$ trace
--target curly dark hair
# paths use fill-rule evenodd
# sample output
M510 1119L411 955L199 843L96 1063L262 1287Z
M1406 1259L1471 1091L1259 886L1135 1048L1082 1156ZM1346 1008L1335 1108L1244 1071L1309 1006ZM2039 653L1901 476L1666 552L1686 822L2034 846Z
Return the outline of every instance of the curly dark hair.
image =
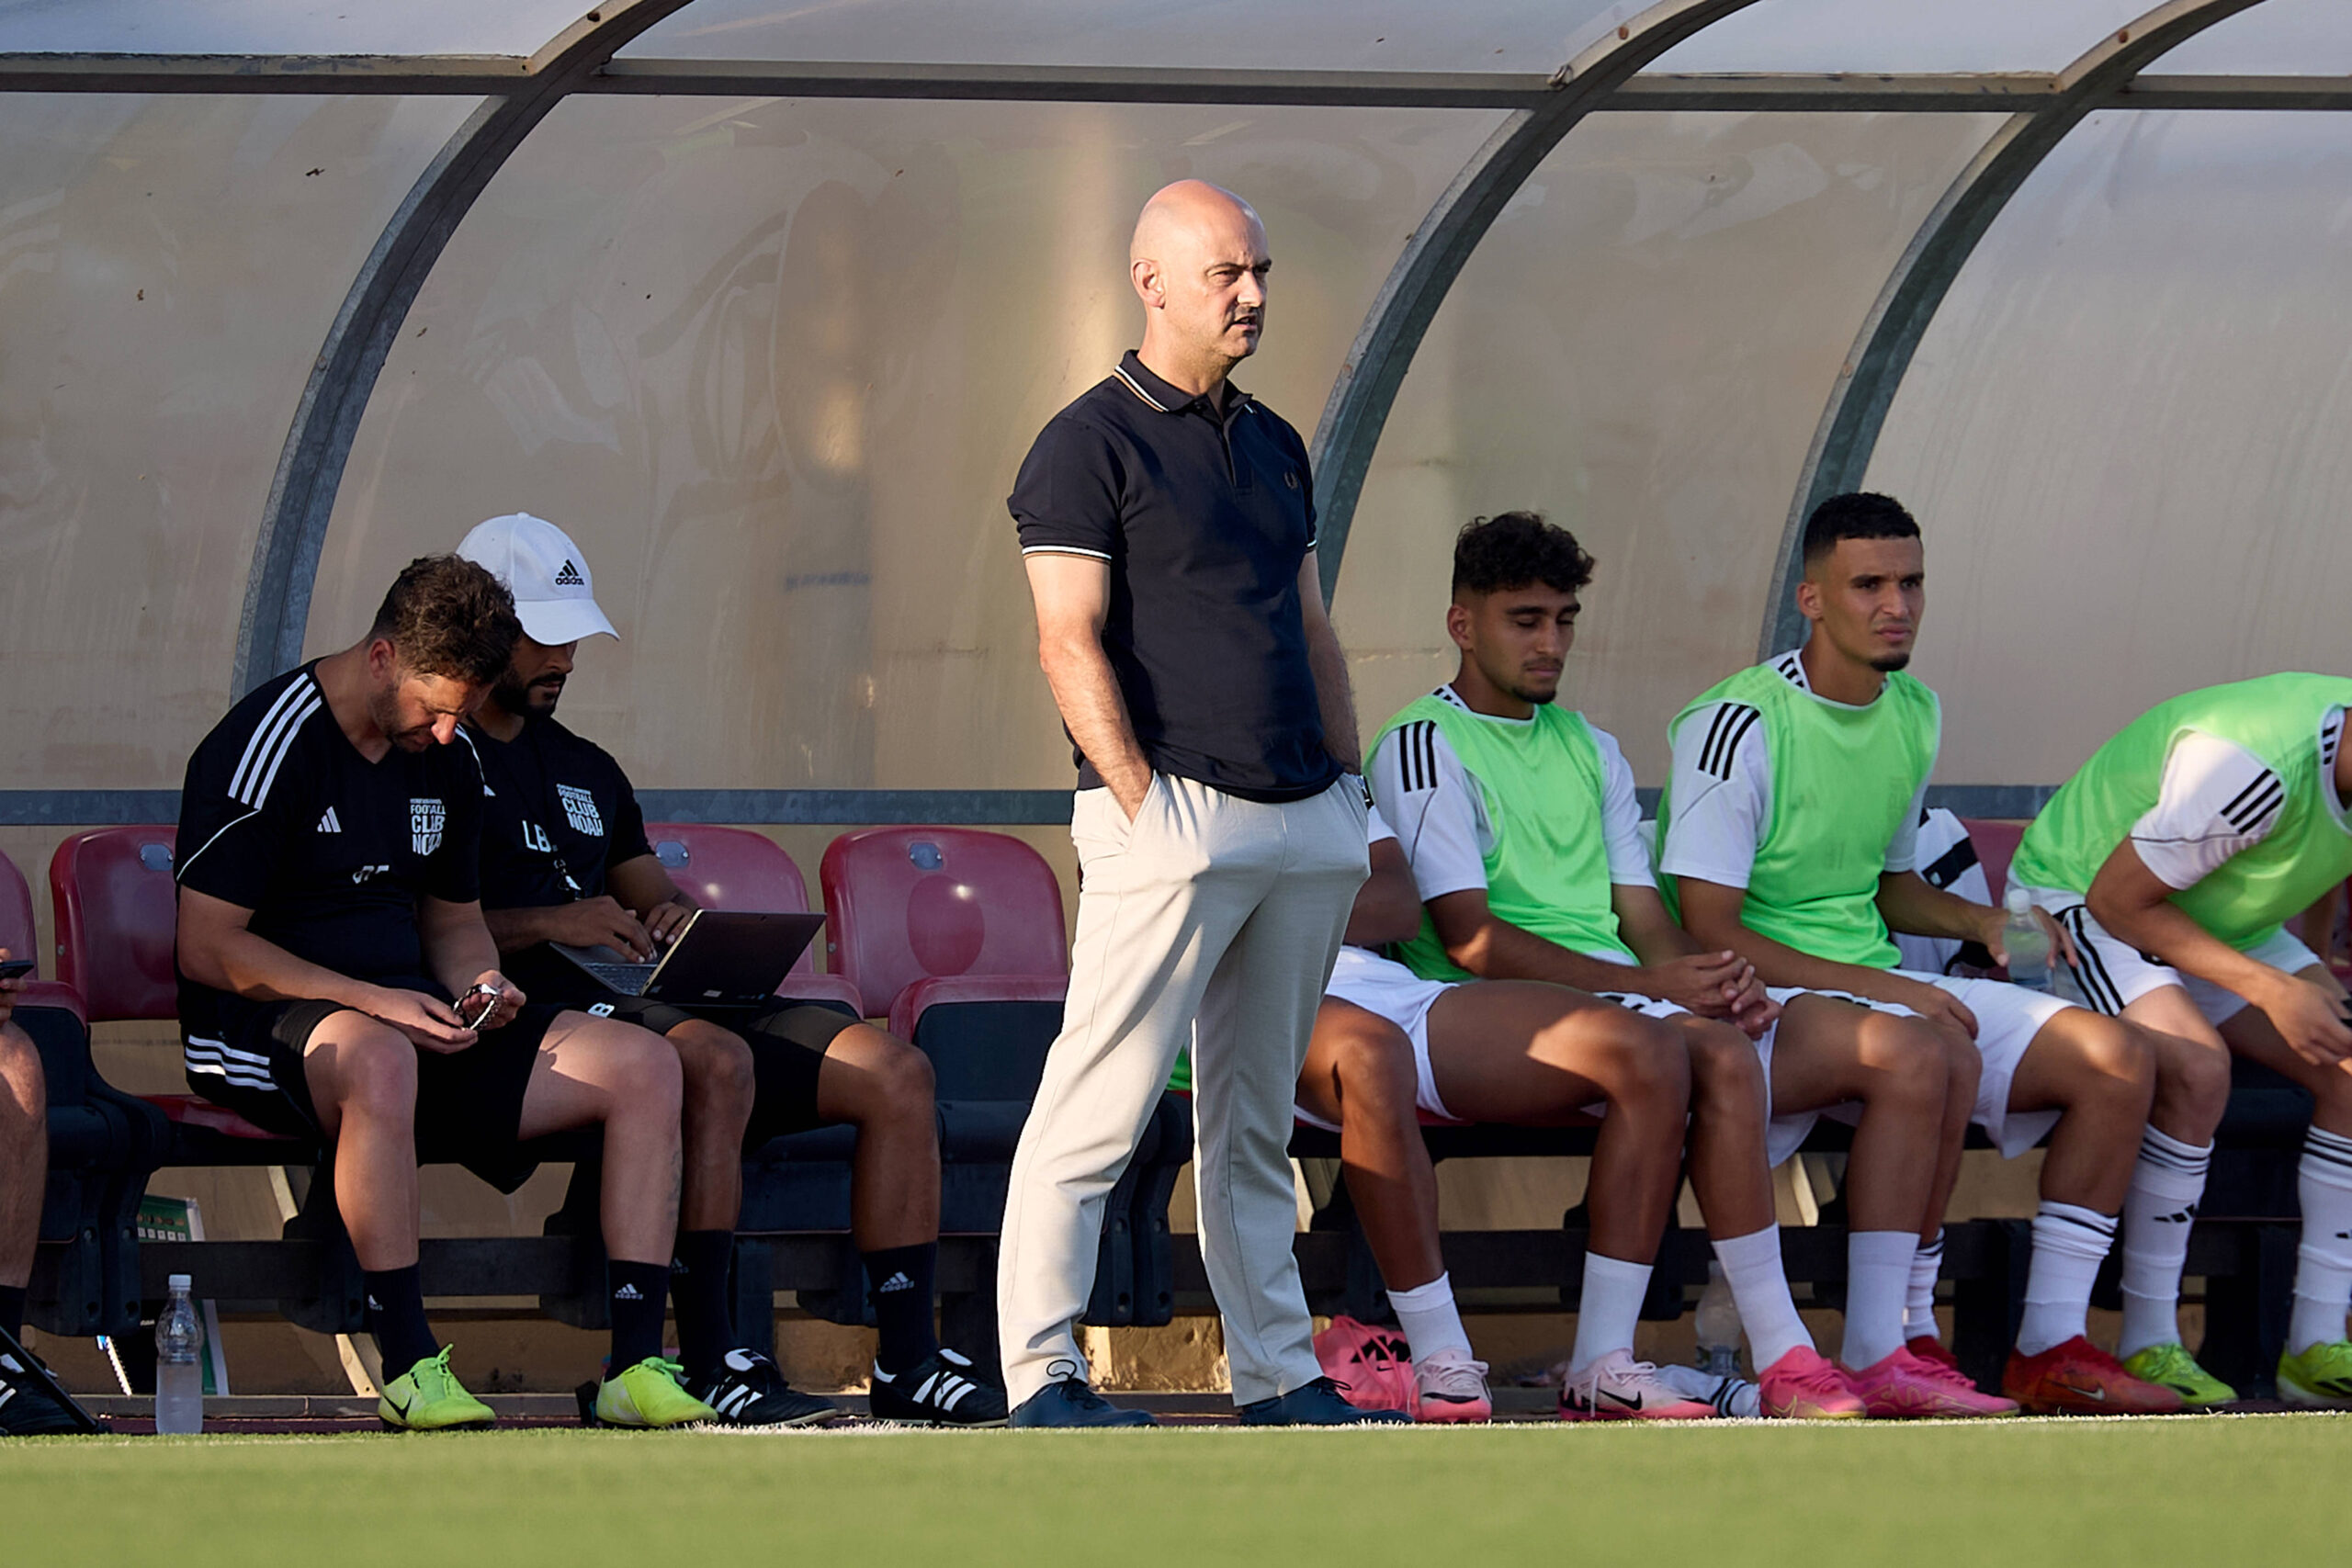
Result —
M416 558L400 574L383 600L368 636L390 640L401 663L413 673L487 686L506 671L522 627L510 592L490 571L452 553Z
M1474 519L1458 533L1453 554L1453 592L1481 595L1541 583L1559 592L1577 592L1593 578L1594 559L1566 530L1549 524L1541 513L1522 510Z
M1808 519L1804 538L1803 560L1807 570L1817 565L1832 552L1838 543L1849 539L1919 538L1919 525L1904 506L1890 496L1873 492L1851 492L1827 498L1815 508Z

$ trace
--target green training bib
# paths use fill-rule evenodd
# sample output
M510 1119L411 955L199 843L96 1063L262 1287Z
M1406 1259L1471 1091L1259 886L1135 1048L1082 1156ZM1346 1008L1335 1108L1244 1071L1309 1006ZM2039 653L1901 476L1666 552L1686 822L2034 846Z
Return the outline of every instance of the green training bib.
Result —
M2352 838L2333 804L2334 774L2320 757L2321 727L2331 708L2352 705L2352 680L2308 673L2282 673L2193 691L2148 710L2101 746L2050 801L2029 828L2011 863L2011 879L2030 886L2086 894L2100 867L2159 799L2165 766L2177 739L2194 731L2231 742L2257 758L2277 775L2284 796L2270 833L2170 899L2214 937L2243 951L2260 944L2330 887L2352 876Z
M1539 705L1526 724L1491 719L1432 695L1418 699L1391 718L1374 739L1374 757L1385 747L1416 745L1424 723L1444 737L1476 788L1494 838L1484 855L1489 909L1497 917L1570 950L1631 964L1639 962L1623 942L1613 908L1603 815L1605 779L1600 752L1582 715L1553 705ZM1423 978L1454 981L1475 977L1450 960L1425 906L1419 932L1398 949L1399 960ZM1407 775L1415 776L1408 749Z
M1738 671L1693 701L1668 725L1670 741L1695 712L1721 700L1755 709L1764 728L1772 780L1772 803L1753 862L1742 917L1749 930L1819 958L1883 969L1896 966L1900 954L1874 902L1888 850L1935 761L1940 728L1939 703L1932 691L1905 672L1890 673L1877 700L1863 708L1828 703L1796 686L1770 664ZM1659 842L1665 844L1673 808L1671 780L1659 809ZM1679 916L1676 879L1667 876L1663 891ZM1722 761L1728 778L1730 744Z

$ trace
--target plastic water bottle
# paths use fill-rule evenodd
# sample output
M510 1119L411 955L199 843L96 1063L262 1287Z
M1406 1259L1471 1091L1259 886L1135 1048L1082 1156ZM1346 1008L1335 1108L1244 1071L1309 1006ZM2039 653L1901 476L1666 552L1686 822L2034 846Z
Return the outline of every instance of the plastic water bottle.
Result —
M2048 993L2052 988L2050 938L2036 918L2028 889L2011 886L2006 895L2007 914L2003 926L2003 944L2007 955L2007 968L2011 984Z
M167 1299L156 1323L155 1337L157 1351L155 1412L156 1431L160 1435L194 1435L201 1432L203 1420L201 1353L204 1337L201 1323L191 1297L191 1278L184 1274L169 1275Z
M1710 1261L1709 1279L1697 1306L1694 1324L1697 1346L1693 1363L1702 1371L1715 1377L1736 1378L1739 1371L1739 1348L1742 1327L1736 1302L1720 1263Z

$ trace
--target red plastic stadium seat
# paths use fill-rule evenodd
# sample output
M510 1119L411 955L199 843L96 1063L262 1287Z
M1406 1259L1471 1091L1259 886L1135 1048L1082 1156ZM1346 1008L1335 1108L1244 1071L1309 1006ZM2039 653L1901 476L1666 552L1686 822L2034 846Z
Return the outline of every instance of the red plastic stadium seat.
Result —
M913 1040L922 1014L933 1006L966 1003L1050 1001L1057 1006L1067 998L1067 976L964 976L923 977L904 987L895 999L888 1013L888 1032L902 1040Z
M706 908L751 912L802 913L809 910L805 877L787 852L763 835L744 829L693 824L648 823L646 832L659 860L680 887ZM799 957L776 994L797 1000L835 1001L855 1008L860 1004L857 990L842 976L815 972L812 943Z
M1985 875L1991 902L1997 906L2004 900L2008 865L2020 841L2026 824L2007 820L1962 818Z
M51 863L50 876L57 930L58 977L80 993L91 1022L136 1020L166 1021L176 1018L175 952L175 887L173 872L175 829L169 825L107 828L76 835L61 843Z
M823 855L820 876L829 919L828 949L834 969L859 989L866 1017L891 1015L902 991L933 977L1018 976L1029 980L1031 995L1067 980L1068 951L1059 886L1050 866L1033 848L1009 835L956 828L892 827L854 831L833 840Z
M310 1145L302 1141L281 1138L232 1111L191 1094L143 1096L147 1101L161 1110L168 1120L176 1124L206 1129L231 1138L252 1141L280 1142L305 1150Z

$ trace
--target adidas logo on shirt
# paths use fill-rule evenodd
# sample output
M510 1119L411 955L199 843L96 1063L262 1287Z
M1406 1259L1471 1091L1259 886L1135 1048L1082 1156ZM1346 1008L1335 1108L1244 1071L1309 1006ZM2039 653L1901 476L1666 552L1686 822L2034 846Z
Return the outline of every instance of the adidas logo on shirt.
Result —
M877 1293L887 1293L912 1289L912 1281L902 1270L895 1272L877 1288Z
M318 822L316 830L321 833L342 833L340 822L334 808L330 807L325 811Z
M584 579L574 562L567 558L555 575L554 581L557 587L574 587L583 585Z
M612 1299L616 1301L639 1302L645 1299L632 1283L624 1282L614 1293Z

